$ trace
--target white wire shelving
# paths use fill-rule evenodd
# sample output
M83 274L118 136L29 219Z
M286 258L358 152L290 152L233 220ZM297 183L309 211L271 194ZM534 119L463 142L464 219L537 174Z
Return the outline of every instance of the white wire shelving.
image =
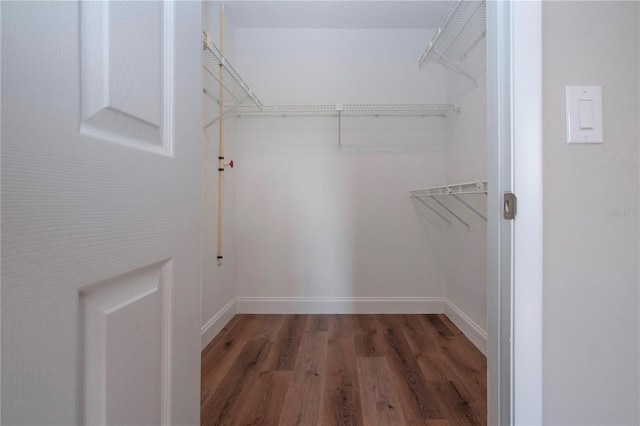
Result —
M209 98L219 106L219 114L206 123L204 127L206 129L218 121L221 117L230 113L240 106L244 105L248 105L259 108L262 104L249 86L223 55L220 50L211 39L207 33L203 30L202 35L202 66L203 92L205 96ZM221 69L223 74L221 84ZM224 99L223 105L221 105L221 99Z
M435 116L444 117L449 111L460 111L459 106L451 104L340 104L336 105L239 105L233 112L240 117L361 117L431 117Z
M339 104L335 105L238 105L233 111L239 117L337 117L338 145L342 147L342 129L341 118L346 117L445 117L449 111L460 111L460 107L452 104Z
M477 84L476 79L464 69L463 61L467 55L483 38L486 32L486 0L457 0L451 7L443 19L438 30L429 43L419 61L419 68L422 69L427 62L434 59L453 69L471 80Z
M486 214L464 199L464 196L473 195L487 195L487 181L476 181L478 182L463 183L434 187L426 189L410 191L410 196L420 202L451 225L450 221L439 209L443 210L469 228L471 226L464 220L449 206L439 199L439 197L449 197L457 200L459 204L468 209L484 221L487 222ZM436 208L425 200L432 200L440 207Z

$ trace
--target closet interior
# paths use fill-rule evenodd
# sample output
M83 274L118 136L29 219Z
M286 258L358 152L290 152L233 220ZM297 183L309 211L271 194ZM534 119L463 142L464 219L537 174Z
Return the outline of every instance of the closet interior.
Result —
M487 341L486 264L486 171L485 1L449 1L339 2L280 2L258 1L204 2L202 42L203 116L202 204L203 216L202 348L206 347L235 314L445 314L485 356Z

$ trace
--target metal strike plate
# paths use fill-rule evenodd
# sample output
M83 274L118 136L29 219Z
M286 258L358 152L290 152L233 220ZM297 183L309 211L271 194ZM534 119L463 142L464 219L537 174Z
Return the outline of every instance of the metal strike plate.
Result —
M508 220L512 220L515 218L517 211L517 198L514 193L509 192L504 193L503 214L504 219Z

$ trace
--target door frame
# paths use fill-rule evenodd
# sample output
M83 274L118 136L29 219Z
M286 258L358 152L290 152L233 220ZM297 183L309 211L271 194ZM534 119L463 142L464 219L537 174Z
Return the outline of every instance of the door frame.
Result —
M507 1L487 0L487 85L488 153L488 300L488 423L497 425L516 424L542 424L542 216L542 31L541 0L525 1L511 0ZM516 220L509 221L502 218L503 193L514 192L518 198L518 211Z

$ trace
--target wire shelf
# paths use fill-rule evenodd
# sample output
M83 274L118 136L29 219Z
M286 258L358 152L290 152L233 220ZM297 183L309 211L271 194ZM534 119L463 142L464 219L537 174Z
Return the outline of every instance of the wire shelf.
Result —
M411 191L411 195L418 196L446 195L450 195L454 194L458 195L473 194L487 194L487 181L480 181L478 182L464 183L434 187L426 189Z
M475 82L475 79L464 70L461 64L470 50L480 42L486 33L486 5L485 0L457 0L449 10L441 22L439 29L429 43L419 61L419 68L422 69L427 62L434 57L438 60L445 63Z
M202 33L202 47L203 51L202 58L203 93L220 107L218 116L214 118L205 125L205 129L215 123L223 116L231 112L237 107L241 105L247 105L260 106L261 102L253 92L249 86L223 55L219 49L213 42L204 30ZM222 86L220 83L220 70L223 69ZM224 98L224 105L220 105L223 98Z
M423 117L437 116L444 117L449 111L459 111L459 106L451 104L344 104L340 105L263 105L259 106L240 105L233 111L240 117L352 117Z
M447 222L451 223L439 210L440 208L469 228L469 224L444 203L437 198L440 196L449 196L457 201L461 205L465 207L486 222L487 220L486 213L473 206L461 197L467 195L487 195L487 181L479 181L477 182L464 183L434 187L426 189L410 191L411 198L415 198ZM435 208L424 199L432 199L439 208Z

